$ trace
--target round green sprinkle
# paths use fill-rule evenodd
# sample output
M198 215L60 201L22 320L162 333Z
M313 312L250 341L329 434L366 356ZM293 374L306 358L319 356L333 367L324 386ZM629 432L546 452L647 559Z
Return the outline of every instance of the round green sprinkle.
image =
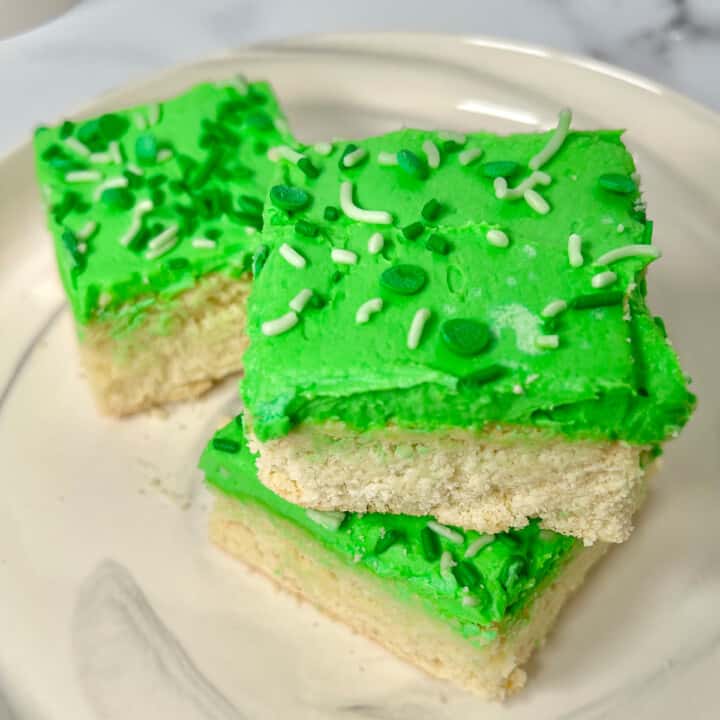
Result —
M92 150L99 150L98 141L101 140L99 121L95 119L86 122L79 126L77 130L77 137L82 143L86 145Z
M137 137L135 145L135 152L137 160L141 164L150 164L156 161L158 150L158 144L154 135L148 133L140 135Z
M600 187L607 191L619 194L630 194L637 191L637 185L630 177L617 173L610 173L599 176L598 181Z
M442 211L442 206L436 199L431 199L422 207L421 214L426 221L431 222L438 218Z
M400 264L387 269L380 275L380 282L381 286L397 294L409 296L417 294L423 289L427 281L427 273L423 268L416 265L408 264Z
M107 114L100 117L98 121L99 125L99 131L107 141L116 140L123 136L129 128L129 122L125 117L114 114Z
M331 206L327 206L324 211L324 219L330 222L333 222L338 220L340 216L340 213L337 207Z
M447 255L450 250L450 243L442 236L437 233L433 233L426 242L427 249L435 253L443 255Z
M275 185L270 190L269 196L272 203L279 208L288 211L297 211L306 207L310 201L310 195L304 190L297 187L285 185Z
M461 378L461 386L468 387L478 387L497 379L507 373L506 368L498 364L492 364L471 373Z
M238 198L238 204L240 209L251 214L262 214L263 205L262 201L252 196L245 194L241 194Z
M409 240L415 240L425 231L425 227L423 223L419 221L414 222L402 228L402 232L405 237Z
M300 171L307 177L312 179L316 178L320 175L320 171L312 162L309 158L303 157L298 161L297 166Z
M486 324L472 319L453 318L443 322L440 329L441 337L450 350L459 355L469 357L479 354L487 347L490 339L490 330Z
M461 561L452 568L452 572L460 587L466 587L470 589L473 589L479 585L481 581L481 577L475 566L470 563L465 561Z
M484 163L481 167L481 171L484 176L493 179L499 177L509 178L517 173L520 169L520 164L514 161L495 161Z
M437 561L441 554L441 547L438 535L427 527L424 527L420 533L420 538L423 555L428 562Z
M403 533L394 529L389 529L377 541L373 552L377 555L383 554L385 552L391 547L404 539Z
M125 210L134 207L134 198L132 193L126 188L106 188L101 195L101 200L107 205L113 208Z
M569 303L571 308L576 309L592 309L602 307L618 305L622 303L624 296L624 292L620 290L608 290L580 296L573 299Z
M426 165L416 154L409 150L403 149L397 153L398 166L406 173L412 177L423 180L427 178L428 174L428 170Z
M295 225L295 232L306 237L312 238L317 237L319 231L318 227L311 223L305 220L299 220Z
M216 437L212 441L212 447L219 451L234 454L240 451L240 444L236 441L230 438Z

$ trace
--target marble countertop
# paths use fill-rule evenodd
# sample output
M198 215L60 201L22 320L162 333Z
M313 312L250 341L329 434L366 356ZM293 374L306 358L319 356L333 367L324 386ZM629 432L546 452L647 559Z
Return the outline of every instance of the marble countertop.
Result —
M720 86L714 74L720 63L720 4L715 0L611 0L599 3L594 0L488 0L482 4L472 0L447 0L441 3L412 0L366 0L362 3L341 0L305 0L301 3L279 0L82 0L71 11L33 30L0 41L0 86L3 90L3 111L0 115L0 155L25 138L32 126L55 119L98 94L156 70L247 44L301 34L338 31L403 30L492 35L591 56L651 77L720 111ZM23 0L4 0L10 4Z

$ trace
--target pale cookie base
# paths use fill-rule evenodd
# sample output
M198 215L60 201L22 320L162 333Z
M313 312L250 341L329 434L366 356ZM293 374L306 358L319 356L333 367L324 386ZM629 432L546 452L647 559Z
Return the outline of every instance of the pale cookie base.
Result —
M417 432L390 428L362 433L351 432L339 423L300 426L284 437L261 443L249 432L251 450L260 453L257 462L260 480L277 494L295 504L316 509L434 516L442 523L493 534L526 525L529 518L540 517L544 527L583 539L584 543L625 541L633 529L632 518L644 495L645 474L640 461L644 448L616 442L567 441L526 428L520 433L499 427L485 433L463 430L440 432Z
M246 301L250 288L250 276L237 279L220 273L201 277L196 286L165 302L159 301L148 309L146 317L138 328L114 337L112 322L94 322L81 328L80 353L99 407L103 413L119 416L133 413L166 403L199 397L220 379L241 370L243 353L247 346L246 327Z
M254 502L242 502L219 494L210 525L210 537L215 544L264 574L285 590L317 606L320 610L350 626L353 630L376 641L398 656L436 677L450 681L487 699L500 700L525 685L526 674L522 667L535 649L542 644L565 600L583 581L588 570L604 553L608 546L600 542L591 548L580 548L552 582L542 589L520 619L499 630L497 638L484 645L465 638L446 623L429 613L420 602L401 601L388 591L389 583L360 567L351 567L297 526L270 513Z

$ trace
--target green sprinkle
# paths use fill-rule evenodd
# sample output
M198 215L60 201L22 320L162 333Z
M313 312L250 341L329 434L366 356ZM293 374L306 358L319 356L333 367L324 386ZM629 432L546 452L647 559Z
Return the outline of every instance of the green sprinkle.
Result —
M417 221L401 229L403 234L408 240L415 240L425 231L425 227L423 223L419 221Z
M75 125L72 121L67 120L62 123L59 133L61 139L65 139L72 135Z
M320 309L324 307L327 303L326 299L323 296L316 292L314 292L307 304L307 307L315 309Z
M617 173L602 174L598 179L598 183L602 189L618 194L630 194L637 191L637 184L628 176Z
M500 580L508 593L516 591L527 575L527 564L523 558L511 558L508 562L503 571Z
M204 162L200 165L195 167L190 180L190 184L192 188L197 189L206 184L215 170L222 161L224 152L219 148L215 147L210 150Z
M167 179L166 175L161 174L150 177L147 181L148 186L154 188L159 186L163 184ZM132 174L134 173L129 173Z
M262 214L263 205L262 201L252 196L245 194L241 194L238 198L238 205L242 211L252 214Z
M210 228L203 233L209 239L218 241L222 234L220 230L216 228Z
M261 155L267 152L268 146L266 142L258 140L253 143L253 150L256 154Z
M428 174L428 170L424 161L419 158L416 154L409 150L403 149L397 153L398 166L406 173L412 177L423 180L427 178Z
M655 324L664 338L667 338L667 332L664 321L660 316L654 316L653 320Z
M443 255L447 255L451 248L450 244L446 238L437 233L433 233L426 242L426 248L435 253Z
M572 309L590 309L617 305L622 303L624 296L624 292L620 290L610 290L576 297L568 303Z
M320 171L312 162L309 158L303 157L298 161L297 166L300 171L307 177L312 179L316 178L320 175Z
M423 268L416 265L408 264L400 264L387 269L380 275L380 282L381 286L397 294L409 296L417 294L423 289L427 281L427 273Z
M116 140L123 136L127 131L129 127L129 122L126 118L119 115L111 114L107 114L100 117L98 121L99 126L99 130L103 137L108 141Z
M392 529L386 531L384 535L377 540L374 550L374 554L379 555L384 553L391 547L404 539L404 535L402 532Z
M486 348L490 340L490 331L488 326L484 323L471 319L453 318L442 323L440 330L441 337L450 350L459 355L469 357L479 354Z
M219 451L234 454L239 452L240 448L240 444L236 441L229 438L215 437L212 441L213 448Z
M295 231L299 234L308 237L313 238L318 236L319 230L317 226L305 220L299 220L295 225Z
M149 133L140 135L137 137L135 145L135 153L139 164L150 164L156 161L158 150L158 144L154 135Z
M420 538L423 555L428 562L436 561L441 556L441 547L438 535L426 526L420 531Z
M438 218L442 211L443 207L437 200L431 199L422 207L421 214L426 221L431 222Z
M83 255L77 251L77 239L74 233L68 229L64 229L61 236L61 241L70 256L71 264L71 269L74 271L81 270L83 265L84 259Z
M468 387L478 387L497 379L502 376L507 372L506 368L501 365L496 364L492 364L471 373L461 378L460 381L461 386Z
M509 178L516 174L520 169L520 164L514 161L495 161L484 163L481 167L481 171L484 176L493 179L498 177Z
M338 220L340 216L340 213L338 208L334 206L327 206L324 211L324 219L330 222L333 222Z
M279 208L288 211L297 211L306 207L310 202L310 195L304 190L297 187L285 185L275 185L270 190L269 196L272 203Z
M165 264L169 269L174 271L181 270L188 268L190 264L189 260L187 258L179 257L175 257L168 260Z
M134 195L126 188L106 188L101 195L101 200L110 207L125 210L132 208L134 205Z
M442 144L442 149L445 154L450 153L457 152L463 148L462 144L454 140L445 140Z
M87 146L93 151L98 151L104 148L104 142L100 132L99 120L95 119L83 123L77 130L77 137L81 142Z
M252 273L254 277L257 277L260 273L269 255L269 247L264 244L260 244L257 248L252 261Z
M481 577L478 571L474 565L465 561L461 561L452 568L452 572L460 587L466 587L470 589L473 589L479 585L481 581Z
M267 113L260 111L254 111L245 116L245 124L250 128L262 132L269 131L275 128L272 120Z
M165 199L165 193L161 189L157 188L152 191L151 195L151 199L155 207L158 207L164 203Z

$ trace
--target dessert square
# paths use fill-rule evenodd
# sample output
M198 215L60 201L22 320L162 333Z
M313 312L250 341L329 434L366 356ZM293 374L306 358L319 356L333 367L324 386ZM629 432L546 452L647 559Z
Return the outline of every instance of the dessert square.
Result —
M289 141L286 122L269 85L238 80L224 85L201 84L175 98L37 130L35 137L37 174L54 243L60 276L75 319L82 359L101 410L119 416L171 401L195 397L223 377L240 369L244 347L245 303L251 275L251 259L262 224L262 204L274 168L267 151Z
M320 510L432 515L444 523L494 533L540 518L544 526L591 542L626 540L644 490L646 469L663 441L679 432L695 402L661 322L645 306L645 269L661 252L651 243L652 223L646 217L633 160L617 131L569 131L570 113L563 111L553 132L502 136L404 130L365 140L304 148L284 154L268 195L258 274L249 304L249 347L242 390L261 481L291 502Z
M523 667L534 650L543 643L568 595L582 583L586 573L609 547L601 542L589 549L573 538L542 529L535 520L522 529L492 536L438 524L433 518L383 514L323 513L301 508L280 498L258 481L253 457L244 441L240 422L232 422L215 435L199 463L218 495L210 526L211 541L233 556L266 575L281 588L317 606L321 611L380 643L401 658L442 679L449 680L488 699L501 699L523 687L527 675Z

